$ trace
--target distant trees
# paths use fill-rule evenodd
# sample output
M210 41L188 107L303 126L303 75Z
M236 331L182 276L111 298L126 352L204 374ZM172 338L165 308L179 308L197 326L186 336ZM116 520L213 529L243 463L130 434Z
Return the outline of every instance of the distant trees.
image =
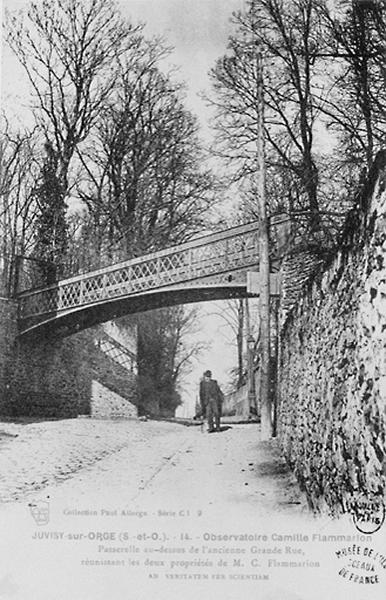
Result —
M187 337L195 333L195 325L197 318L197 308L188 309L179 306L149 312L137 316L140 322L138 342L138 357L140 400L139 410L143 414L161 414L165 416L174 416L175 409L181 404L181 399L177 384L189 370L191 360L199 354L204 347L202 342L189 342Z
M227 341L232 344L235 344L237 349L237 365L232 371L235 386L238 388L244 383L245 372L244 365L244 355L245 337L244 333L245 313L245 299L242 298L238 299L230 299L222 302L220 306L215 310L214 314L221 318L226 326L226 330L231 333L231 337L226 336Z
M245 382L248 358L247 354L248 346L248 338L251 336L255 338L258 337L256 322L251 323L250 314L251 305L254 309L254 316L256 318L254 302L245 297L238 299L230 299L223 301L218 305L216 302L214 311L210 313L220 317L224 325L224 338L228 344L235 345L237 352L237 363L231 371L232 383L236 388L241 387Z
M32 251L33 247L35 218L38 212L34 191L39 173L39 148L35 132L12 132L8 123L3 119L3 132L0 137L0 279L1 294L8 295L13 295L17 265L17 255Z

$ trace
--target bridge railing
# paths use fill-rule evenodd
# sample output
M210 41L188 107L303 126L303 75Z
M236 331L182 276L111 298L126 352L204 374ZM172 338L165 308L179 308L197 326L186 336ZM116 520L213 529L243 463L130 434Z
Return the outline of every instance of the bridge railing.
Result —
M128 371L132 373L137 373L137 358L135 354L129 350L117 340L109 335L104 331L103 334L98 337L97 344L101 351L105 354L112 360L124 367Z
M55 285L39 289L26 291L19 294L19 315L20 319L63 311L110 299L136 294L180 283L185 283L211 275L253 266L258 263L259 241L258 221L245 225L238 226L222 232L207 235L183 244L122 262L94 271L58 281Z

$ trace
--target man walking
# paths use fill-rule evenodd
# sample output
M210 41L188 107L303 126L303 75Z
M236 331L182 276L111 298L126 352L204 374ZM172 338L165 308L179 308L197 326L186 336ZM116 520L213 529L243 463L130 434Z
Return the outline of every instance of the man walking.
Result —
M214 431L220 431L221 406L222 408L223 395L218 385L217 381L212 379L212 374L210 370L206 370L203 378L200 382L200 400L203 417L208 419L208 430L210 433Z

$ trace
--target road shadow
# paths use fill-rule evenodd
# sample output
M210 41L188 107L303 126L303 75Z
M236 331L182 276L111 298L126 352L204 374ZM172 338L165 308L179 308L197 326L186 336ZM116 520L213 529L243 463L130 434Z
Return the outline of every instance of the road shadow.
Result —
M284 462L278 462L274 459L268 461L256 464L255 469L256 474L260 477L270 477L285 476L292 472L291 471L288 465Z
M220 426L220 428L217 432L219 433L232 429L232 427L228 425L223 425L225 426Z

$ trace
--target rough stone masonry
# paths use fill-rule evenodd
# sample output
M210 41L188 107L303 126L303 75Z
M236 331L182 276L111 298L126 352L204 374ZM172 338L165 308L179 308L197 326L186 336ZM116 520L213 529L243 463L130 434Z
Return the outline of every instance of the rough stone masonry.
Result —
M332 513L346 512L362 502L385 497L386 354L386 151L378 155L363 194L348 220L340 249L324 270L314 277L303 291L297 304L286 320L281 337L281 362L279 370L279 391L278 432L282 447L300 482L307 493L310 504L316 509L327 508Z
M0 340L0 415L10 417L55 418L67 418L88 415L95 417L131 418L137 415L137 400L136 375L110 357L95 343L99 336L99 331L104 325L64 338L53 338L21 340L17 338L17 327L15 303L4 300L0 305L0 330L4 335Z

